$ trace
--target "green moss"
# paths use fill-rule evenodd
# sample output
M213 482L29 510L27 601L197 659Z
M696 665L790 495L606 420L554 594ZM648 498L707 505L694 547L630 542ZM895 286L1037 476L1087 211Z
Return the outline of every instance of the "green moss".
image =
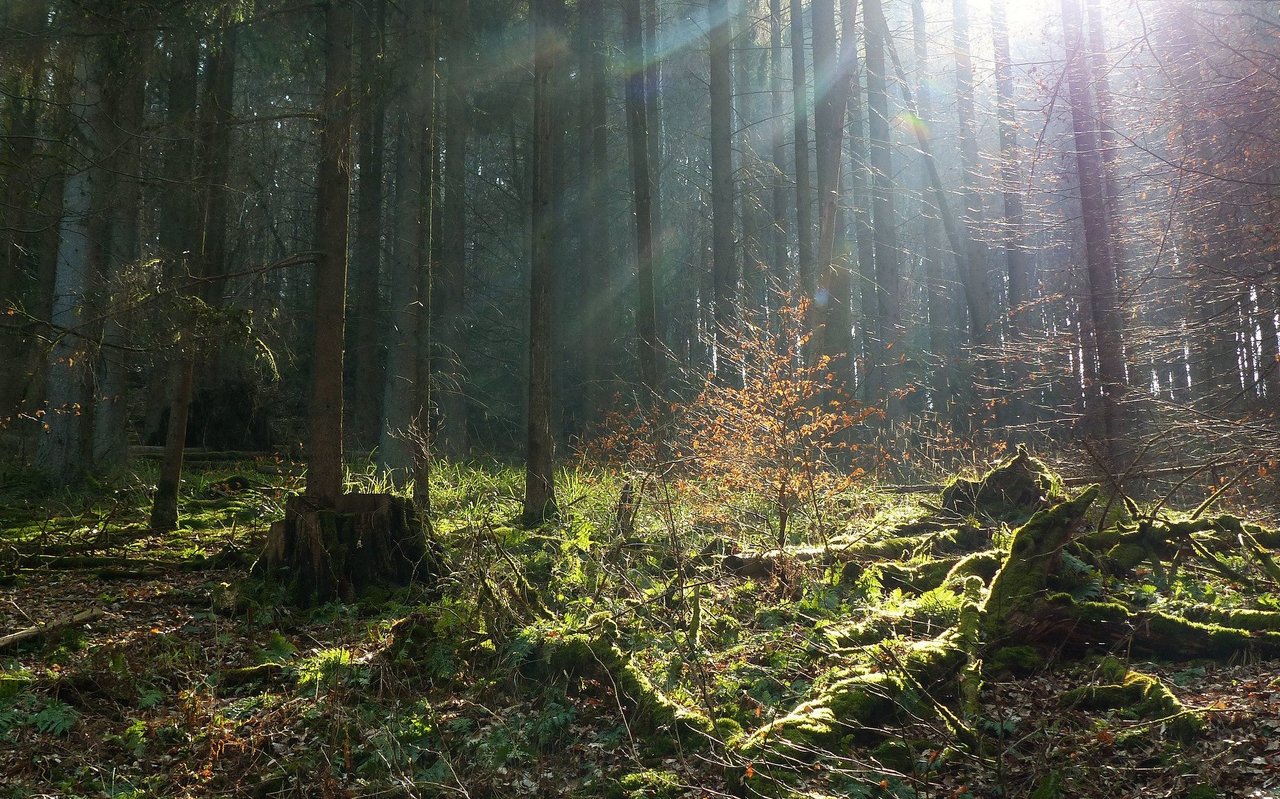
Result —
M609 799L677 799L685 794L685 789L679 776L672 771L648 770L623 776L608 792Z
M935 683L953 678L966 657L949 635L915 644L896 657L902 671L888 672L856 673L845 667L833 668L819 680L819 690L814 698L798 706L786 716L764 726L744 741L741 752L750 756L768 749L785 751L794 756L836 746L843 737L865 738L896 717L905 706L914 704L908 689L915 683L931 689ZM924 712L924 708L912 706L906 709L916 713Z
M951 570L959 562L954 558L931 560L916 564L886 563L881 566L881 577L883 585L888 589L897 588L916 593L922 593L941 586Z
M972 553L954 564L946 576L943 585L956 586L962 585L968 576L978 576L986 583L990 583L998 571L1004 559L1004 553L999 550L992 549Z
M0 671L0 700L9 700L28 690L33 681L33 675L28 669L19 666L12 668L6 668Z
M876 746L871 753L873 758L884 767L904 774L910 774L914 770L915 760L915 753L910 745L901 739L889 739Z
M1150 557L1148 550L1138 542L1130 540L1118 543L1107 552L1107 557L1116 571L1126 572L1131 570Z
M1028 646L1007 646L996 650L984 659L984 671L990 675L1000 675L1004 674L1023 675L1030 674L1044 667L1045 662L1043 657L1035 648Z
M958 478L943 489L941 500L944 509L962 516L979 515L1007 521L1021 521L1065 496L1061 479L1042 462L1032 456L1020 445L1015 454L999 463L979 480Z
M1179 610L1180 614L1191 621L1250 631L1273 631L1280 632L1280 612L1244 609L1228 609L1210 605L1197 605Z
M1119 658L1109 655L1102 658L1098 665L1097 672L1101 680L1110 683L1121 683L1128 672L1128 667Z
M984 631L987 641L999 641L1006 636L1006 617L1044 592L1059 552L1084 517L1085 513L1098 494L1098 486L1091 486L1072 499L1038 512L1014 533L1009 553L993 580L984 607Z
M1204 726L1204 720L1200 715L1187 709L1161 680L1153 676L1130 670L1124 677L1123 681L1117 684L1087 686L1070 690L1063 695L1062 700L1065 704L1091 710L1122 710L1136 718L1153 720L1167 719L1168 728L1172 735L1181 740L1189 740L1201 732Z
M675 733L685 749L702 747L715 732L713 723L701 714L679 705L659 690L616 643L616 628L597 635L575 632L564 633L535 627L524 630L513 644L513 651L521 654L519 666L526 676L538 680L599 676L615 686L623 701L630 706L632 727L637 732L666 740L660 733Z

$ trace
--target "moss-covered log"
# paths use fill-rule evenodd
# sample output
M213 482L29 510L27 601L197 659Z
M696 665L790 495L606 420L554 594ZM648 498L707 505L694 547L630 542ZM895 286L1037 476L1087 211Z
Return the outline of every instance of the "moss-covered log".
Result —
M1085 686L1067 691L1060 699L1065 706L1093 710L1121 710L1139 719L1162 721L1170 733L1180 740L1189 741L1203 731L1205 722L1200 714L1186 707L1161 680L1153 676L1135 671L1128 671L1119 683Z
M264 551L252 568L253 576L281 581L289 600L304 607L334 600L349 601L370 589L403 587L415 582L432 582L448 570L439 546L430 540L410 500L387 494L350 494L340 497L334 508L316 507L306 496L296 496L287 501L285 519L272 525Z
M628 709L628 720L633 732L651 737L672 736L684 750L696 750L706 746L715 730L714 724L704 715L674 702L655 686L616 641L616 630L610 622L604 622L605 631L594 635L580 632L564 633L533 626L522 632L512 648L523 653L517 666L525 677L541 681L557 679L594 679L614 690L619 700Z
M965 554L991 546L991 530L967 525L947 526L940 523L915 521L894 530L886 537L870 540L833 538L828 545L731 553L722 558L721 563L725 570L739 577L761 579L776 573L787 563L852 564L855 569L854 574L867 565L888 560L907 560L915 558ZM911 535L899 535L906 528L919 531Z
M1035 620L1026 618L1036 610L1048 587L1050 576L1056 571L1063 547L1078 529L1088 508L1098 494L1097 486L1092 486L1074 498L1038 512L1015 532L1005 561L993 579L983 609L983 638L989 646L1003 646L1008 638L1022 638L1022 627Z
M924 698L911 693L914 686L932 690L953 680L967 659L950 635L914 644L897 659L890 670L860 673L844 668L833 669L820 679L819 688L813 699L798 706L789 714L762 727L742 742L740 752L750 758L806 759L820 749L832 749L846 736L867 738L877 736L882 728L907 710L924 708Z

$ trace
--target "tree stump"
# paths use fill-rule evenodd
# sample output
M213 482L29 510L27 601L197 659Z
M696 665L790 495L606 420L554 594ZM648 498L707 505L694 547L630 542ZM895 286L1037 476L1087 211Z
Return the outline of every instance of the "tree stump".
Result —
M349 494L341 496L333 508L318 507L307 496L295 496L287 500L285 518L272 524L264 551L250 571L253 577L282 581L290 601L300 606L311 606L333 600L349 601L372 588L399 588L415 582L433 581L447 571L440 546L430 539L410 500L387 494Z

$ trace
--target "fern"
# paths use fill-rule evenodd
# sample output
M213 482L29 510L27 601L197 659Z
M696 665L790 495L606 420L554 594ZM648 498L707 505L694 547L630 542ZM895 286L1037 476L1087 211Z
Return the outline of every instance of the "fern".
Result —
M78 713L70 706L55 700L48 704L32 718L32 724L41 733L62 736L66 734L74 727L78 720Z

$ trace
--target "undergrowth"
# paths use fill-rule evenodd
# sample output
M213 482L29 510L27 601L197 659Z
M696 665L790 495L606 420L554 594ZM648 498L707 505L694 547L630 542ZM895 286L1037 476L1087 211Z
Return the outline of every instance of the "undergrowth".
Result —
M1010 545L1012 526L984 518L954 519L903 556L862 555L930 513L936 498L889 492L855 480L833 485L816 509L793 508L786 552L778 553L777 499L737 483L732 504L703 477L664 468L566 467L556 477L564 518L539 529L518 526L522 472L504 463L437 463L431 473L432 525L449 555L453 572L433 593L417 589L298 611L240 589L265 530L302 479L295 466L273 460L195 469L183 484L181 529L160 538L145 531L152 468L144 463L115 483L53 496L20 471L0 489L0 549L7 551L4 626L14 628L86 607L104 608L106 618L0 652L0 777L4 795L127 796L828 796L909 797L1133 795L1156 788L1183 795L1222 776L1212 751L1197 762L1189 743L1166 736L1160 715L1052 704L1067 687L1105 680L1059 653L1007 660L1005 672L977 668L957 684L933 678L927 647L966 627L976 577L946 576L963 557L945 548L962 530L983 529L993 550ZM1184 564L1161 583L1148 565L1112 574L1076 553L1067 555L1063 590L1080 602L1117 594L1148 607L1277 608L1280 593L1251 555L1223 554L1224 565L1249 577L1248 585ZM71 553L145 563L159 572L116 579L95 566L59 566L47 558ZM1143 666L1142 673L1167 674L1178 695L1214 679L1220 665ZM348 472L348 491L398 491L372 468L360 464ZM759 574L734 574L725 560L772 554ZM1104 774L1136 758L1148 765L1116 784ZM924 589L912 582L928 572L948 578ZM243 553L244 561L210 562L223 551ZM1122 656L1118 682L1139 665ZM1276 719L1259 713L1250 734Z

